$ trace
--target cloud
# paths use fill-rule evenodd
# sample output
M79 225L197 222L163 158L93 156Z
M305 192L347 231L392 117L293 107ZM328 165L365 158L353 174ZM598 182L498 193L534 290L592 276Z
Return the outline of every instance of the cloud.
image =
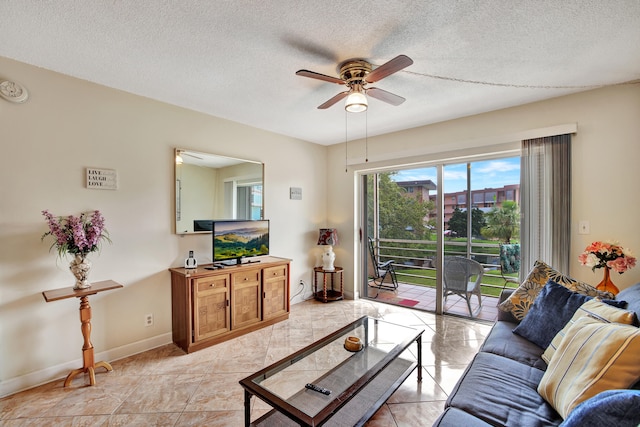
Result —
M465 180L466 183L466 167L465 170L454 170L445 168L443 174L446 183L446 180Z
M520 169L520 163L511 161L511 162L503 160L492 160L494 161L482 162L481 166L475 169L477 172L484 173L499 173L508 172Z
M427 180L432 180L435 184L437 177L435 168L422 168L418 169L400 170L396 175L392 177L393 180L401 182L404 181Z

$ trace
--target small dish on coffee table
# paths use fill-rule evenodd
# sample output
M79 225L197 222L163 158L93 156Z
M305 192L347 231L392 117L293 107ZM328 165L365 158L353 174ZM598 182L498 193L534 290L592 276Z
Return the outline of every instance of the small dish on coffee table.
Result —
M351 352L357 352L361 350L363 346L363 344L359 338L354 336L348 336L345 340L345 341L344 345L345 349Z

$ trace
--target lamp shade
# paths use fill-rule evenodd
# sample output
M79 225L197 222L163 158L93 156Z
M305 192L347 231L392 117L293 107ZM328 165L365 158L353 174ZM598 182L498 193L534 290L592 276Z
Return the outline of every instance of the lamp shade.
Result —
M362 112L367 110L368 104L366 96L362 92L354 91L349 94L345 103L345 107L346 111L354 113Z
M333 228L324 228L319 230L319 236L318 240L317 245L328 245L333 246L338 244L338 237L337 230Z

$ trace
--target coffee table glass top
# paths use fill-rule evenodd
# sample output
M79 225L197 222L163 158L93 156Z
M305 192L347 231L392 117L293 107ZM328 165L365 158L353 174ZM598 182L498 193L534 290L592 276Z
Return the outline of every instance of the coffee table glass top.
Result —
M244 379L241 383L250 393L258 396L279 410L294 416L299 412L301 417L314 417L324 410L330 412L340 406L390 363L399 357L415 359L412 355L405 351L412 342L416 341L423 331L364 316L332 334L256 373ZM345 348L346 337L357 337L363 345L361 351L350 351ZM327 395L304 387L308 382L332 391Z

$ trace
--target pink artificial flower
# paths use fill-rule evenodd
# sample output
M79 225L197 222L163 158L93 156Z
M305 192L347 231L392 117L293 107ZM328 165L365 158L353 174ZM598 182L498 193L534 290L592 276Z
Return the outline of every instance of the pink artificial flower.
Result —
M615 259L607 262L607 267L619 273L623 273L628 268L626 259L623 257L619 257Z
M596 241L587 246L584 251L578 258L581 264L591 267L593 271L598 268L606 268L615 270L620 274L629 269L635 266L636 260L628 249L625 249L616 243Z

